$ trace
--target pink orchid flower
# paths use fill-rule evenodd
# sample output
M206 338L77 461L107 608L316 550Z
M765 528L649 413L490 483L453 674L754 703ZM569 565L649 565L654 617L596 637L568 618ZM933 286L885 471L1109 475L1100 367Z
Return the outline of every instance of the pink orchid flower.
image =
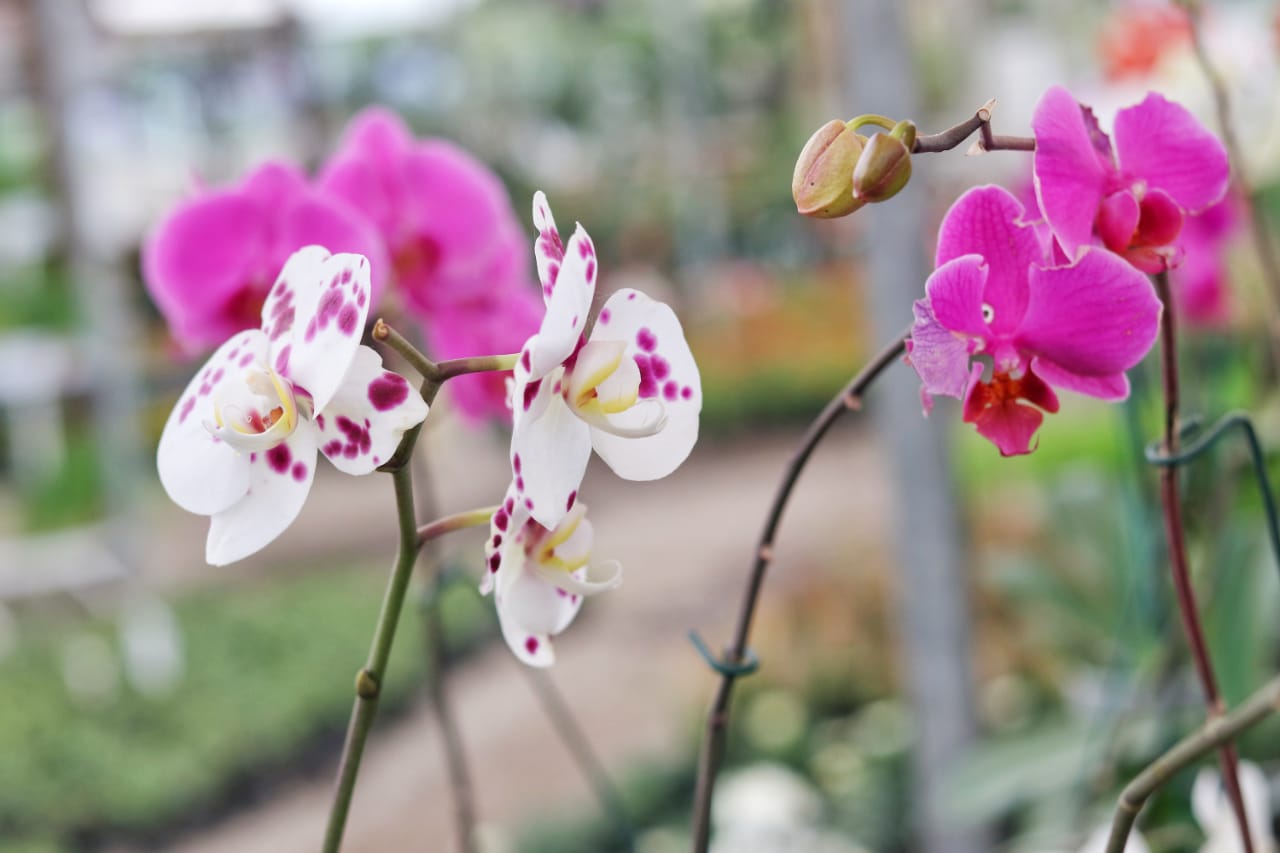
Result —
M367 257L373 267L371 299L378 299L385 267L383 243L374 228L357 210L310 187L301 171L284 162L269 162L256 169L234 188L202 191L176 207L147 238L143 251L143 277L148 290L182 349L192 353L215 347L237 332L255 327L275 275L292 253L306 245L317 244Z
M488 569L481 583L481 594L493 592L502 635L519 660L536 667L550 666L554 661L551 638L566 629L580 609L584 597L617 587L621 582L621 567L615 560L604 563L610 573L601 580L590 580L588 567L593 539L592 525L586 518L587 507L578 500L553 528L546 528L531 517L514 483L509 487L502 507L494 514L485 548Z
M1024 207L1004 188L988 186L971 189L957 200L941 223L936 258L937 267L926 283L927 298L914 303L915 322L908 345L909 360L923 381L922 398L927 414L934 395L949 395L964 400L964 421L972 424L1006 456L1029 453L1044 412L1057 412L1059 405L1053 386L1108 400L1124 400L1130 390L1124 371L1140 362L1156 340L1161 305L1146 277L1113 253L1084 247L1068 266L1052 266L1051 249L1024 218Z
M1041 210L1066 256L1073 259L1081 247L1098 243L1121 255L1140 270L1153 274L1179 265L1185 251L1179 239L1186 216L1199 213L1222 198L1228 186L1229 168L1225 147L1184 108L1152 92L1138 104L1121 110L1115 115L1115 145L1101 129L1092 113L1062 87L1051 87L1042 97L1031 120L1036 142L1034 173Z
M1187 253L1183 264L1171 272L1171 290L1177 312L1194 325L1213 328L1225 326L1230 322L1232 304L1226 260L1227 249L1238 230L1245 212L1236 196L1229 193L1224 199L1197 216L1189 218L1183 230L1182 241Z
M455 304L442 308L423 320L426 335L433 345L433 354L440 359L448 359L516 352L538 328L543 314L542 302L533 288L517 287L497 298ZM497 371L463 375L450 380L446 387L462 416L474 426L490 420L511 421L511 412L507 386L511 374Z
M388 245L396 282L411 311L425 318L441 307L484 298L511 285L532 286L526 273L523 234L502 183L490 169L460 148L442 139L416 140L401 120L387 109L375 107L359 113L349 125L340 148L322 170L319 185L371 218Z
M514 372L511 398L514 415L511 454L518 498L537 522L553 530L571 510L593 448L618 475L628 480L652 480L667 476L683 462L696 442L702 397L698 370L676 314L667 306L631 289L618 290L606 302L590 330L587 322L594 296L597 274L596 254L588 233L579 225L567 245L562 242L544 194L534 196L535 255L547 310L537 333L526 342Z
M404 432L424 420L428 407L402 376L383 369L380 355L359 343L371 299L370 264L362 255L334 254L313 245L296 252L283 267L262 309L261 329L243 330L224 343L185 389L164 428L156 455L161 483L173 501L190 512L212 517L205 555L210 564L221 565L245 558L274 540L297 517L313 482L317 449L345 474L368 474L391 456Z

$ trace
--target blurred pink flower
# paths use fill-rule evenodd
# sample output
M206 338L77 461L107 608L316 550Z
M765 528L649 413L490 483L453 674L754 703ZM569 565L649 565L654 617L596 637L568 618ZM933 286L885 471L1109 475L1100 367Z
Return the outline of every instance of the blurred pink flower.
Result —
M342 201L311 188L302 172L290 164L275 161L263 164L233 188L201 190L171 211L147 238L143 250L143 275L146 287L167 322L176 341L184 351L195 352L217 346L237 332L257 327L268 291L287 258L305 245L321 245L335 253L349 252L367 256L373 271L373 300L377 300L387 267L382 239L365 217Z
M382 234L388 248L396 282L410 310L424 320L439 308L486 297L516 284L532 286L523 254L524 236L502 183L491 170L459 147L439 139L416 140L397 115L376 106L359 113L349 125L342 144L324 168L318 181L323 189L345 200L370 218Z
M542 311L528 264L527 239L500 179L488 168L461 148L440 139L417 140L396 114L375 106L358 114L349 124L341 146L322 170L319 185L366 214L379 229L388 247L395 283L407 309L422 325L432 356L441 359L515 352L538 327ZM463 415L472 422L511 417L506 402L506 373L461 376L446 386Z
M1221 202L1207 209L1201 215L1188 218L1181 237L1186 253L1185 263L1171 272L1171 288L1176 310L1188 321L1199 326L1218 327L1226 325L1230 321L1231 305L1228 272L1226 265L1226 250L1246 214L1235 194L1228 194Z

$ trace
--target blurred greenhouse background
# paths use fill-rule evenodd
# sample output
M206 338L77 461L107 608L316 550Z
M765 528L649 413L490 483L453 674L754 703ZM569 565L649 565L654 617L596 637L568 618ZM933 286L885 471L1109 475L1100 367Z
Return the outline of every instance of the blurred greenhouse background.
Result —
M911 321L941 215L963 188L992 180L1026 193L1031 163L1021 152L920 157L902 198L842 221L798 217L788 186L797 153L816 126L863 112L897 113L934 132L964 119L994 96L996 131L1024 134L1041 91L1062 82L1105 114L1157 87L1214 126L1211 102L1182 30L1160 28L1166 5L1150 2L735 0L0 0L0 851L308 851L320 841L356 672L363 662L397 532L387 479L322 473L298 522L267 550L226 569L203 564L205 521L170 504L156 480L154 447L173 401L198 365L173 340L141 284L140 245L162 216L195 187L232 185L265 158L286 158L314 173L360 108L382 103L422 135L453 140L499 173L523 222L534 190L545 190L565 225L585 223L602 258L602 294L636 284L677 306L703 375L702 439L684 469L661 483L623 488L594 467L588 473L598 553L626 565L626 585L592 603L562 640L552 677L619 790L629 826L621 832L544 713L536 688L499 640L491 602L480 597L481 536L462 533L439 549L440 580L419 576L419 605L441 595L442 633L408 612L354 805L345 850L457 850L452 799L430 683L444 677L471 771L482 851L685 851L698 738L715 679L685 638L695 628L715 647L728 636L767 502L802 429L863 362ZM1121 784L1204 716L1167 586L1153 475L1140 450L1158 432L1157 364L1133 370L1133 399L1110 409L1076 396L1043 429L1036 454L1004 461L945 404L920 419L917 377L900 365L821 449L788 511L752 644L764 664L738 691L714 851L1074 850L1106 819ZM1280 666L1277 577L1246 453L1228 444L1189 471L1187 512L1211 647L1228 703L1238 702ZM1272 312L1244 231L1230 249L1230 318L1186 335L1186 411L1254 410L1265 445L1280 446ZM1280 222L1276 4L1217 1L1205 14L1209 44L1226 77L1262 199ZM426 424L430 477L421 502L447 512L496 502L508 479L505 427L470 425L442 401ZM1199 849L1187 772L1153 802L1145 831L1154 850ZM1250 733L1240 753L1280 780L1280 725Z

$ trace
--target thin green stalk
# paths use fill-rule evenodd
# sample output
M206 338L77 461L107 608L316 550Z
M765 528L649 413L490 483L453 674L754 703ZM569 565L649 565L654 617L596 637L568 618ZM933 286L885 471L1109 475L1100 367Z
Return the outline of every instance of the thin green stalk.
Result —
M1146 768L1126 786L1119 799L1106 849L1107 853L1123 853L1133 825L1147 799L1177 773L1195 761L1230 743L1244 732L1280 709L1280 678L1275 678L1229 713L1210 718L1195 732L1183 739Z
M376 626L370 653L366 663L356 676L356 697L339 767L337 785L324 840L324 853L336 853L340 848L361 759L370 729L375 715L400 614L413 568L421 544L415 518L411 467L404 465L392 471L399 526L399 550L388 584Z

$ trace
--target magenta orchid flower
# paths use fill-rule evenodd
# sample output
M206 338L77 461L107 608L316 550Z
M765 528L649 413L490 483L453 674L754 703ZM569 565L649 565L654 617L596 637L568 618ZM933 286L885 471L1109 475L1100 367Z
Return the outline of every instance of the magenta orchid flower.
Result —
M424 419L428 407L402 376L383 369L380 355L359 343L371 299L370 264L362 255L335 254L311 245L296 252L283 267L262 309L261 328L239 332L224 343L185 389L164 427L157 454L160 479L171 500L192 513L212 516L205 557L211 565L224 565L256 552L281 534L299 513L313 481L317 449L345 474L368 474L391 456L404 432Z
M373 267L372 291L368 296L376 301L380 293L384 253L382 241L370 222L340 199L329 197L309 186L303 174L290 164L272 161L259 167L234 188L201 191L168 214L147 239L143 251L143 277L148 290L180 346L190 353L215 347L237 332L255 327L275 276L293 252L309 244L325 245L335 251L358 253L370 259Z
M581 608L583 597L617 587L621 582L621 567L615 560L606 563L609 573L603 580L590 580L588 567L593 539L592 525L586 518L586 506L577 500L553 528L545 527L531 517L514 483L509 487L502 507L494 514L485 548L487 567L481 586L482 595L493 591L502 634L520 661L543 668L555 662L551 638L566 629Z
M922 398L927 414L934 395L949 395L964 400L964 418L1005 455L1028 454L1045 412L1057 412L1059 405L1053 386L1106 400L1124 400L1130 390L1124 371L1141 361L1156 340L1161 306L1150 284L1142 274L1113 253L1084 247L1068 266L1051 266L1052 252L1033 226L1023 221L1024 209L1010 193L996 185L971 189L957 200L941 223L936 258L937 267L926 283L927 298L914 303L915 322L908 344L909 360L923 381Z
M341 146L321 172L320 186L365 214L376 225L388 247L397 285L411 310L426 319L443 306L485 298L514 284L529 286L523 234L502 183L492 171L461 148L440 139L416 140L401 120L387 109L374 107L361 112L351 121Z
M1187 251L1185 262L1170 273L1171 289L1176 311L1191 323L1203 327L1222 327L1230 321L1232 304L1226 258L1228 246L1236 234L1243 216L1247 214L1235 195L1229 193L1224 199L1197 216L1189 218L1183 231L1182 241Z
M595 290L598 266L589 234L579 225L566 246L562 242L544 194L534 197L535 255L547 310L538 332L526 341L514 373L511 399L514 417L511 453L518 499L539 523L554 529L572 508L593 447L615 473L628 480L654 480L668 475L682 463L696 442L701 401L700 375L677 317L669 307L629 288L611 295L588 334L587 321Z
M1152 92L1138 104L1116 112L1113 143L1101 129L1092 113L1062 87L1051 87L1042 97L1031 120L1036 142L1034 165L1036 188L1041 210L1066 256L1073 259L1082 247L1098 243L1121 255L1140 270L1153 274L1179 265L1185 251L1179 239L1186 217L1201 212L1224 196L1230 179L1225 147L1184 108Z

